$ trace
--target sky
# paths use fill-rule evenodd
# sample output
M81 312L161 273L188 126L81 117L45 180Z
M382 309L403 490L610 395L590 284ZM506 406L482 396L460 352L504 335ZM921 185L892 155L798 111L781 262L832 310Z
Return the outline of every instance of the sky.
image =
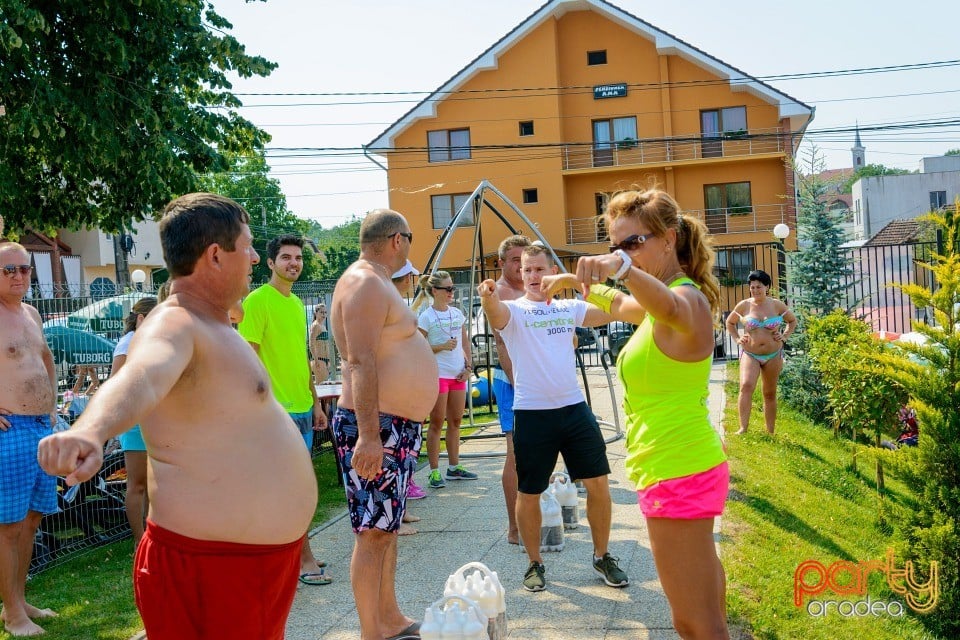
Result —
M960 118L960 67L956 66L797 79L768 79L773 76L933 63L959 59L960 3L955 0L922 0L914 3L854 0L807 0L788 4L763 0L728 0L712 4L699 0L613 0L617 6L816 109L801 156L815 143L828 168L851 167L852 133L828 134L824 130ZM234 79L235 94L390 92L433 91L541 6L542 0L270 0L266 3L241 0L212 0L215 10L235 26L230 32L252 53L280 64L268 78ZM387 173L358 153L329 157L282 158L278 149L296 147L358 147L367 144L426 95L322 96L242 95L242 115L272 135L266 157L286 196L289 210L329 228L374 208L388 206ZM867 162L914 170L922 157L939 155L960 145L960 125L927 129L861 132Z

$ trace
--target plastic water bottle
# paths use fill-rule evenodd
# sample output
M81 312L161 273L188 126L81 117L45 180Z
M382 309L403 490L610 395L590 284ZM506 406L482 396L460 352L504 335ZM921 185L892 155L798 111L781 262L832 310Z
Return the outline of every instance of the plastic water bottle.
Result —
M463 640L487 640L487 628L477 618L473 609L468 609L463 615L463 622L461 627Z
M542 520L540 542L540 552L553 551L560 552L564 549L562 513L559 502L549 490L542 493L540 497L540 503Z
M440 636L441 640L463 640L462 630L459 619L460 609L459 603L454 602L449 607L444 610Z
M420 635L423 640L442 640L441 633L441 627L434 618L434 611L432 607L427 607L425 611L423 623L420 628Z
M562 519L564 529L572 530L577 528L579 523L579 513L578 509L579 503L578 493L576 487L567 474L563 473L556 473L551 478L551 483L550 487L561 507Z
M488 616L487 633L490 640L505 640L507 636L505 599L502 587L495 573L491 576L485 576L483 582L482 600L486 603L480 607L489 606L492 613L487 614L487 608L483 611Z

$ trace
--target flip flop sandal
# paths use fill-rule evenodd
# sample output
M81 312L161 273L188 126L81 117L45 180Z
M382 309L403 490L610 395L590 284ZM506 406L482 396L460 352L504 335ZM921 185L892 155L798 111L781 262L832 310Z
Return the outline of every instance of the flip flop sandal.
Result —
M420 631L421 622L412 622L409 626L399 633L389 637L384 640L418 640L421 638Z
M318 572L307 572L299 575L299 581L306 585L317 586L328 585L332 583L332 578L326 577L323 568Z

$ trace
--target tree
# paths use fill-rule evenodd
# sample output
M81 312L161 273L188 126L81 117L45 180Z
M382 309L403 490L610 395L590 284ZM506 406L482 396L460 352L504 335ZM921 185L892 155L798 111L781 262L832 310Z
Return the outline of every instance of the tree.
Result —
M960 148L955 148L947 151L944 155L947 156L956 156L960 155Z
M912 171L898 168L892 168L879 164L867 164L855 171L840 187L840 192L846 194L850 194L852 190L852 185L862 178L866 177L892 175L901 175L913 173Z
M232 156L228 158L231 170L227 172L198 176L197 189L217 193L235 200L246 208L251 218L249 225L254 236L254 247L261 256L261 262L254 267L253 282L263 282L270 279L270 272L267 263L266 246L270 239L285 233L292 233L311 239L309 222L299 218L287 208L286 199L277 180L269 177L270 169L262 152L247 156ZM304 248L304 265L300 280L305 281L317 278L320 261L310 246Z
M906 390L919 417L920 435L916 450L903 451L903 467L918 499L900 517L899 544L903 553L925 573L931 562L939 563L940 599L932 613L923 620L942 637L960 637L960 483L960 332L960 212L960 198L953 208L928 215L943 233L942 249L931 253L929 260L918 261L918 266L930 272L937 282L933 290L916 284L896 285L908 294L916 308L932 308L936 324L928 325L914 321L913 329L927 337L923 345L906 343L879 355L866 354L864 367L881 373Z
M345 269L359 258L359 230L361 222L360 218L354 217L349 221L328 229L318 228L318 241L325 258L317 276L321 279L338 279Z
M27 227L50 233L59 228L95 227L111 232L152 215L174 195L195 190L196 174L227 169L226 153L243 154L262 147L270 137L234 111L242 104L229 92L228 70L243 77L268 75L276 66L262 57L247 55L243 45L225 32L233 26L202 0L116 2L112 0L21 0L0 3L0 96L6 113L0 119L0 209L6 214L8 229L15 234Z
M806 171L798 170L798 238L799 250L791 255L791 288L799 293L794 296L796 308L807 313L826 313L843 306L846 299L846 281L852 273L849 257L840 249L845 240L842 228L843 214L829 210L824 197L829 185L818 176L822 173L824 162L817 148L811 146L804 161Z

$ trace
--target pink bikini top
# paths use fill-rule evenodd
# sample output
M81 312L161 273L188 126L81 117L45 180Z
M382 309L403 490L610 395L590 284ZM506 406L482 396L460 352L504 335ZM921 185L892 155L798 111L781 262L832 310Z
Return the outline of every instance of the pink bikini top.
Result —
M777 315L761 320L752 316L744 316L742 319L746 330L751 331L756 329L763 328L773 331L778 330L783 323L783 315Z

